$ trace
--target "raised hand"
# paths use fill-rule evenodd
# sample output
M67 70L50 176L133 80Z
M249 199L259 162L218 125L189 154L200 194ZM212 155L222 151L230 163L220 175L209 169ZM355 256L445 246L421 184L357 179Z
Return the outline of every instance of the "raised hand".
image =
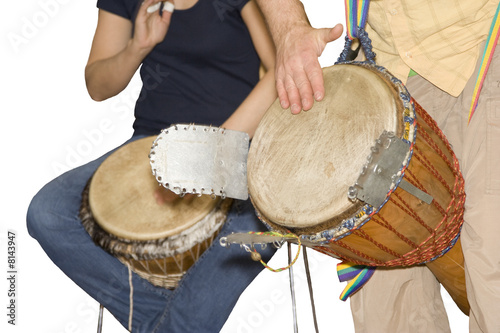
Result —
M140 7L135 23L134 35L132 41L138 48L149 51L155 47L159 43L163 41L169 28L171 17L174 7L173 3L167 1L163 2L163 10L160 12L159 6L162 2L159 0L145 0ZM159 8L156 10L152 10L157 7Z

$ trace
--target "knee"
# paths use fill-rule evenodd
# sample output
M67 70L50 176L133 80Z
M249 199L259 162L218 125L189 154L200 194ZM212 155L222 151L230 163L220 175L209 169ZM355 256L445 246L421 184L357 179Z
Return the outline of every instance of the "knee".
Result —
M42 233L45 228L44 224L51 221L47 217L48 201L43 188L35 195L29 204L26 217L27 229L30 236L36 239Z
M26 218L28 232L31 236L39 241L42 239L49 239L59 233L73 227L70 221L77 218L80 196L72 192L73 190L60 183L56 179L44 186L33 198L28 208Z

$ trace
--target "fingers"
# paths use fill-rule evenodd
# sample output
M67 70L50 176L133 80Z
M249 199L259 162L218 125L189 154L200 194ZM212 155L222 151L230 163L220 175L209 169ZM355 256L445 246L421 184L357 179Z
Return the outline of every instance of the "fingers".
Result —
M324 94L322 71L316 56L311 52L308 57L305 57L296 63L289 65L285 64L277 68L276 75L276 86L281 107L285 109L290 108L292 114L297 114L304 110L306 111L312 108L315 99L320 100Z
M145 9L142 10L143 14L144 15L155 13L161 9L161 10L160 14L163 18L164 14L170 15L174 10L174 3L170 2L171 1L151 0L145 0L142 4L142 5Z
M151 13L153 13L159 10L161 6L161 2L157 2L157 3L153 5L147 6L146 12L150 14Z
M276 76L276 87L278 95L279 101L280 99L280 104L283 109L286 109L291 106L288 98L288 94L285 87L284 80L284 74L281 73L277 68L275 76Z
M141 5L141 7L138 13L138 16L144 16L155 12L159 9L161 5L161 1L159 0L144 0Z
M314 100L313 91L308 73L310 64L317 63L315 72L322 82L322 72L314 52L308 52L308 55L291 57L286 60L282 60L276 70L276 87L281 107L284 109L290 108L293 114L298 114L302 110L309 110L313 105ZM305 67L302 61L307 61Z
M311 95L314 95L310 99L311 104L307 109L305 105L303 110L309 110L312 106L313 103L312 99L320 102L323 98L325 93L324 88L323 72L318 61L315 62L312 62L307 64L304 68L311 87Z
M163 2L163 7L161 15L162 16L162 20L167 23L168 22L169 24L170 20L170 19L175 7L173 3L168 1L164 1L166 2Z
M332 28L327 31L327 35L324 41L327 43L334 41L340 37L342 36L343 31L343 27L341 24L337 24L336 26Z
M286 50L280 50L282 54L288 54L288 57L278 57L279 60L276 69L276 86L281 106L285 109L290 107L292 114L298 114L302 110L306 111L312 108L314 101L319 101L323 99L325 94L322 70L318 60L327 44L337 39L342 35L343 29L342 25L339 24L332 28L316 29L311 28L299 38L300 42L294 45L288 46Z
M305 65L304 69L306 73L312 89L314 100L319 101L323 99L325 93L324 90L324 82L321 67L319 66L319 62L314 61ZM339 38L342 34L343 28L341 24L337 24L334 28L328 29L320 29L319 31L322 35L321 39L325 46L328 43L334 41ZM304 110L309 110L312 105L310 106L304 106ZM324 46L319 52L318 56L320 56L324 48Z
M293 81L290 81L287 85L287 92L288 92L291 105L291 112L294 114L298 114L302 110L308 111L313 105L313 92L310 81L308 75L306 67L303 67L293 73ZM319 62L318 65L319 68Z
M163 41L169 28L172 14L174 7L173 3L168 1L162 2L159 0L145 0L142 4L135 21L135 27L133 36L133 40L140 50L144 50L149 52L159 43Z

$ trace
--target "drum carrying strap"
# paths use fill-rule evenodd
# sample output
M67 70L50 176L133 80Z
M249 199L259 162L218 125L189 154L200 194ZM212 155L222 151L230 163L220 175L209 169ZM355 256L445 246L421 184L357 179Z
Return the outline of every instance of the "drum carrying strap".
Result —
M348 61L352 51L351 46L354 39L358 39L362 47L368 62L374 63L375 54L371 49L371 43L364 29L368 12L369 0L345 0L345 10L347 30L344 49L339 57L338 62ZM343 262L337 265L337 274L340 282L348 282L339 298L343 301L359 290L368 281L375 271L376 267L372 267L354 264L349 262Z
M485 77L493 56L500 34L500 20L498 19L500 8L500 3L499 3L490 28L484 51L483 56L481 60L480 67L476 81L471 103L468 120L469 124L474 113L478 103L479 97L481 90Z
M369 0L345 0L345 9L347 32L346 30L345 44L344 48L339 57L336 63L352 60L353 61L359 50L359 46L355 51L351 49L352 44L355 39L359 40L360 45L363 49L367 62L374 64L375 53L372 52L371 42L368 37L364 29L368 12Z

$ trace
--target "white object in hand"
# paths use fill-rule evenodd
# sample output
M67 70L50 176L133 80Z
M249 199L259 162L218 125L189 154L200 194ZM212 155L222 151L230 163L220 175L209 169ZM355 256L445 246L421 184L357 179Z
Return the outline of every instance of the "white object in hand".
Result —
M163 4L163 9L164 11L173 12L174 8L174 4L170 2L166 1L164 1ZM155 12L160 9L161 5L161 2L159 2L149 7L148 6L147 11L148 13L152 13Z

